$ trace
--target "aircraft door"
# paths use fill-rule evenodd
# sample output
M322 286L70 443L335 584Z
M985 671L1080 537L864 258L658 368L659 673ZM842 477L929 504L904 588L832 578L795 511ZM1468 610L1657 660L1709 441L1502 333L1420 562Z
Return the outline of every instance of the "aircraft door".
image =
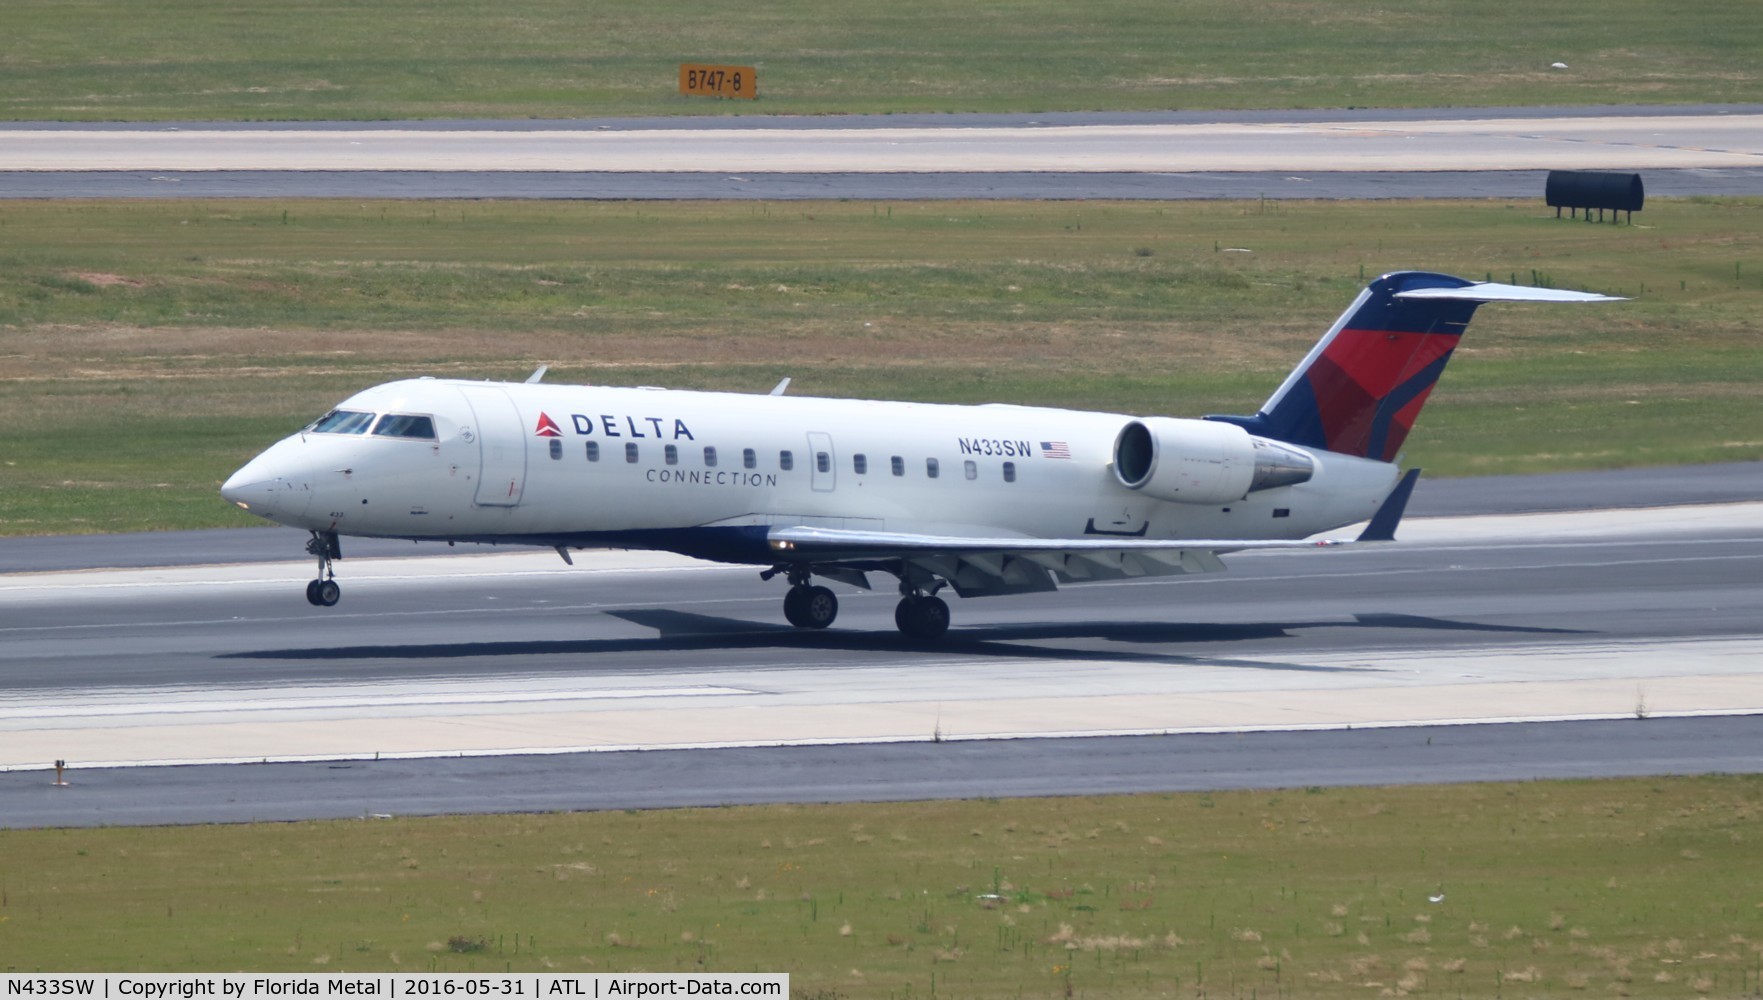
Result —
M830 434L822 432L808 432L809 452L812 473L811 484L813 490L819 492L830 492L834 490L836 483L837 460Z
M461 386L460 390L465 396L475 417L480 457L480 470L475 499L479 506L513 507L521 502L526 471L528 441L525 426L512 400L504 390L491 386Z

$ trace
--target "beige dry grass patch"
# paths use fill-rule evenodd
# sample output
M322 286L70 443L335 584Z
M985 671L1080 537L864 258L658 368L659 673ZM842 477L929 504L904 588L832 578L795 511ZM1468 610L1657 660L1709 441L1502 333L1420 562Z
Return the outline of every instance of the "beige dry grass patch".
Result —
M583 334L575 331L485 332L469 330L321 331L215 327L56 326L5 338L0 361L0 379L36 381L246 377L269 374L338 375L417 366L421 373L506 377L507 372L543 363L590 377L595 370L709 368L771 365L785 367L822 364L949 368L1047 364L1068 372L1142 372L1144 368L1281 373L1316 331L1295 326L1250 337L1225 335L1184 323L1116 325L1106 324L969 322L939 325L884 322L854 329L809 322L772 327L762 332L727 331L708 326L660 331Z
M141 288L147 285L146 281L108 272L77 271L68 273L67 277L86 282L92 285L100 287L121 286L135 288Z

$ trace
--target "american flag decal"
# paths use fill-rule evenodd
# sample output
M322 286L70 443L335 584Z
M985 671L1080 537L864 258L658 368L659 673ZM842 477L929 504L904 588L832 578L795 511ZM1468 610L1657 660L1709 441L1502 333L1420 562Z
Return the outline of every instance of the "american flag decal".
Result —
M1042 457L1052 459L1061 459L1068 460L1072 457L1067 443L1063 441L1040 441Z

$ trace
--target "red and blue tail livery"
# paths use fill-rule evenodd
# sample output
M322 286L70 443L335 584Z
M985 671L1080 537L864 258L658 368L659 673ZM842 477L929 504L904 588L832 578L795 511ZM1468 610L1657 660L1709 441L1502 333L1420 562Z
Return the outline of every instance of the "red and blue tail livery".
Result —
M1471 281L1438 273L1409 271L1388 273L1370 284L1254 417L1213 416L1209 418L1244 426L1251 433L1279 441L1386 462L1393 461L1479 304L1495 301L1603 301L1610 296Z

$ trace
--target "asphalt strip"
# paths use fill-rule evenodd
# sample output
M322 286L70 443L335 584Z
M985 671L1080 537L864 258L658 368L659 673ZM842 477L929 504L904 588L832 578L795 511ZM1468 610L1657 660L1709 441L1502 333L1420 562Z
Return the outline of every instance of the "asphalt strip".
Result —
M869 667L828 663L779 674L774 665L654 671L610 686L575 674L402 682L119 689L13 696L0 713L6 737L0 770L41 770L44 760L76 757L80 768L546 755L669 749L716 749L1226 733L1322 732L1361 729L1763 714L1763 678L1747 667L1763 649L1763 635L1679 636L1617 640L1589 635L1499 645L1234 653L1228 659L1256 680L1224 685L1206 683L1203 661L1176 681L1127 657L1085 660L1081 670L1062 670L1060 660L1009 656L947 672L921 656ZM1720 546L1763 539L1763 502L1667 508L1414 520L1402 526L1409 549L1440 553L1485 547L1610 549L1625 564L1690 549L1721 559ZM545 552L356 561L351 586L457 585L471 580L592 573L748 572L663 554L616 552L583 556L571 568ZM297 563L0 575L0 611L105 594L206 585L282 589L310 567ZM112 627L96 624L0 627L3 634ZM175 757L161 755L168 745L201 750Z

